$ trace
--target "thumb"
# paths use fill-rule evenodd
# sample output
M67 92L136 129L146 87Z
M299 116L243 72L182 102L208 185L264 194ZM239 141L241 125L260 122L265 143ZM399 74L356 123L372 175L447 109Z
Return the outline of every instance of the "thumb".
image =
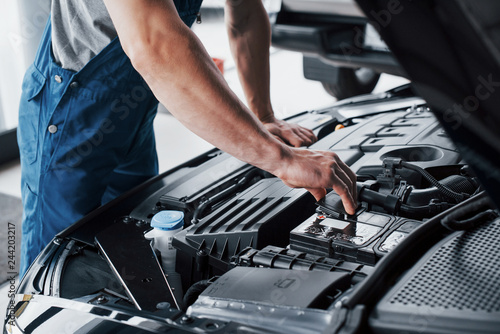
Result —
M325 188L306 188L314 197L316 200L317 201L321 200L322 198L326 196L327 192Z

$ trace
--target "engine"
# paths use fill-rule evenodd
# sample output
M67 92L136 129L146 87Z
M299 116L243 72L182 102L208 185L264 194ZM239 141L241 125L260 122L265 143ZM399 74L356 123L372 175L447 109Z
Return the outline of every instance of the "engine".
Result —
M89 216L60 235L33 266L19 290L25 293L51 295L100 307L113 307L122 310L138 310L169 321L170 325L195 331L212 330L227 331L232 323L272 332L302 333L333 332L336 324L345 324L343 306L348 304L357 323L370 323L370 331L385 333L392 329L407 330L406 317L411 313L434 307L424 302L434 300L430 291L424 301L417 292L427 288L415 280L416 275L429 285L433 277L426 261L431 258L439 268L439 255L446 247L448 259L446 273L435 269L443 283L454 287L454 269L459 270L462 278L471 281L468 271L485 270L474 266L466 270L450 247L465 247L468 259L480 258L481 246L466 246L484 239L469 236L475 233L492 235L492 224L481 230L479 222L497 220L497 213L483 200L470 211L465 210L480 194L481 186L422 99L409 95L407 88L370 98L362 97L345 101L327 109L300 114L291 120L314 130L320 140L310 148L335 151L357 174L358 206L355 215L348 215L344 210L339 196L331 190L319 203L304 189L292 189L272 175L240 161L216 149L158 177ZM171 243L176 253L172 268L162 267L162 249L145 236L152 230L152 217L163 211L175 211L182 217L184 229L174 235ZM425 231L435 225L436 218L455 207L465 216L446 219L448 225L431 233ZM465 315L453 309L451 314L439 313L433 320L438 328L451 318L461 319ZM482 264L498 263L492 250L483 254ZM451 301L444 301L451 291L432 305L456 305ZM466 295L474 295L469 284L458 284ZM375 310L370 316L362 313L365 306ZM494 302L486 288L482 299ZM383 295L397 282L390 295ZM473 232L451 232L473 228ZM391 324L392 319L401 319L397 325Z

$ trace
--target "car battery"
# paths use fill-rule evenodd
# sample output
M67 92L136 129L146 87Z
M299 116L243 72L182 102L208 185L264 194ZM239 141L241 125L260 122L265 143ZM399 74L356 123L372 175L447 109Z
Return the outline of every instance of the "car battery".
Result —
M290 249L327 257L371 265L375 265L378 260L394 248L405 237L421 224L421 222L381 213L368 212L363 208L358 209L354 215L348 215L344 212L340 198L336 193L330 193L327 198L320 202L317 212L290 232Z

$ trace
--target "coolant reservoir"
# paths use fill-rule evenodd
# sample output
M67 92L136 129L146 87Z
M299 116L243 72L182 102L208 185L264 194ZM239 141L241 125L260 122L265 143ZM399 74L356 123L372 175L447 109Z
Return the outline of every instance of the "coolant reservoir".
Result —
M173 248L172 243L173 236L178 232L182 230L184 223L184 213L181 211L165 210L159 212L152 217L151 224L152 230L145 234L146 239L154 239L154 246L161 254L162 267L165 273L171 273L175 272L175 268L176 250Z

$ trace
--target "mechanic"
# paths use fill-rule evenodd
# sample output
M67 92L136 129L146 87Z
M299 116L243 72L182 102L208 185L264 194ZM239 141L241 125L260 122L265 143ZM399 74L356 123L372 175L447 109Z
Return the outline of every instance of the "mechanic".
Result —
M21 277L42 249L56 234L94 209L158 173L153 124L159 101L188 128L222 150L242 160L274 174L291 187L306 187L318 200L326 194L326 188L333 188L341 197L348 213L355 213L355 175L333 152L308 150L298 147L312 144L316 139L312 131L274 118L269 95L269 62L270 26L267 14L260 0L226 1L226 18L231 47L248 104L248 109L233 93L201 43L189 28L196 19L202 0L52 0L51 15L34 62L25 75L21 100L18 133L21 154L23 214L21 264Z

